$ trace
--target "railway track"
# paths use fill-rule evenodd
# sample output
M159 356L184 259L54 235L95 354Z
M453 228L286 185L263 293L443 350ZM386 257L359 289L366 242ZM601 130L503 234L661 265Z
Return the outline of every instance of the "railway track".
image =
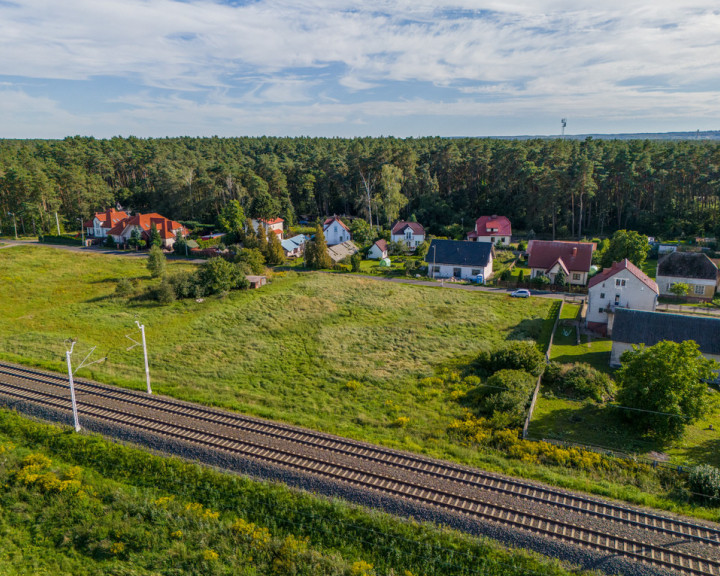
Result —
M519 529L609 554L621 556L686 574L720 576L720 530L708 525L654 513L529 482L503 477L467 467L295 427L79 379L76 383L79 413L84 416L203 447L265 462L344 483L359 488ZM67 380L61 375L0 362L0 396L69 411Z

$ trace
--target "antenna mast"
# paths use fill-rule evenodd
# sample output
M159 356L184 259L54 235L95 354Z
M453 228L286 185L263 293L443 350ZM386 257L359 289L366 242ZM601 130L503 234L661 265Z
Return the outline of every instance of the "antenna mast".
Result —
M567 120L566 118L562 118L561 121L561 139L564 139L566 124L567 126Z

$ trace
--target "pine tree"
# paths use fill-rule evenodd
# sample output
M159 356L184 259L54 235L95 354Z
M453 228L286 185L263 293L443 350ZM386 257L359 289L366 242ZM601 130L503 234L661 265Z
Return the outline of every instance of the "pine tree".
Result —
M147 267L150 272L152 277L156 278L164 276L166 265L166 259L164 254L158 246L152 246L150 249L147 262Z
M282 264L285 260L285 254L277 233L271 232L268 245L268 255L266 260L268 265L273 266Z
M269 256L269 247L267 235L267 231L261 222L260 224L259 222L257 232L257 247L263 255L268 263L270 259Z
M157 228L153 222L150 230L148 244L149 247L155 246L157 247L161 247L162 241L160 234Z
M305 257L306 261L306 266L316 269L324 269L331 268L333 264L327 249L327 246L321 224L318 223L314 239L307 244ZM308 254L308 250L310 250L310 254Z

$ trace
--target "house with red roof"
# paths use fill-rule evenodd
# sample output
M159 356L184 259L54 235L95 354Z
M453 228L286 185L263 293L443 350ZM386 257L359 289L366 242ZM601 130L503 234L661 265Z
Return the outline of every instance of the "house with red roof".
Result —
M485 242L489 242L499 246L508 246L511 241L512 230L510 220L504 216L493 215L489 216L482 216L477 219L474 230L467 234L467 241Z
M409 251L414 251L425 239L425 231L423 226L416 222L407 222L402 220L395 223L391 229L391 241L405 245Z
M611 334L614 321L614 316L616 309L621 308L655 312L659 291L658 284L626 258L620 262L613 263L611 267L605 269L589 280L588 287L588 304L585 323L588 328L605 334Z
M83 223L83 226L86 230L86 235L90 238L103 238L107 237L108 231L125 218L128 218L128 214L123 211L119 211L112 208L104 212L95 213L93 218Z
M338 244L351 241L352 237L350 230L338 217L334 216L333 217L326 219L323 225L323 230L326 242L328 246L332 246Z
M588 280L590 268L592 264L592 256L596 247L595 243L582 242L552 241L531 240L528 244L528 265L531 269L531 279L540 276L547 276L553 284L556 276L561 269L568 283L575 285L585 285Z
M141 238L147 242L150 238L151 230L154 226L159 232L163 247L170 249L174 244L177 234L181 234L185 238L188 234L188 230L179 223L166 218L157 213L143 214L139 214L123 219L108 231L108 235L112 236L117 245L122 245L127 244L131 237L134 229L140 230Z
M252 219L251 224L256 233L261 224L264 228L267 234L271 231L277 235L279 240L283 240L284 228L284 220L278 217L271 219Z
M372 259L381 260L388 257L388 247L386 239L379 239L372 245L368 252L367 257L368 259Z

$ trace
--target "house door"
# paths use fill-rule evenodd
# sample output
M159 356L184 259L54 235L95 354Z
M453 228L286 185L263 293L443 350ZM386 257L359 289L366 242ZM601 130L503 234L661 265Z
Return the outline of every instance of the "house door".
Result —
M453 276L459 278L461 278L461 268L453 268Z

